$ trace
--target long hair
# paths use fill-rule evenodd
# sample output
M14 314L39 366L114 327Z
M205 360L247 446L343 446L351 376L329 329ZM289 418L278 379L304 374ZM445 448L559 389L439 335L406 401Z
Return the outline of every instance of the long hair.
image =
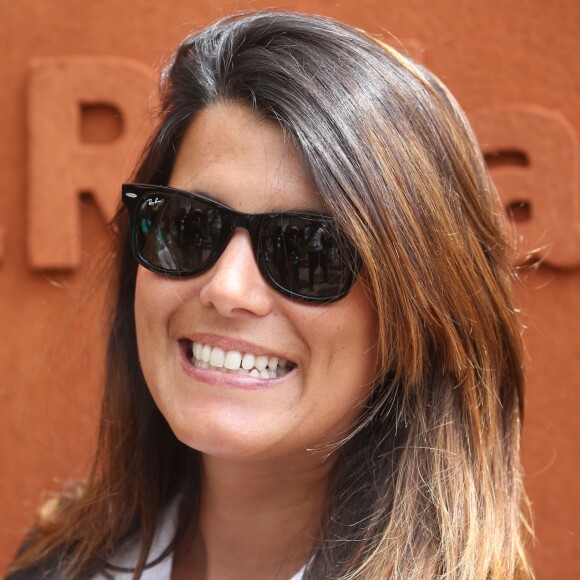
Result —
M513 275L504 234L502 211L478 147L464 114L441 82L416 63L363 32L325 18L289 13L258 12L225 18L182 42L162 76L160 121L142 156L134 181L167 185L179 143L196 113L215 102L238 103L279 124L292 141L328 209L356 245L362 258L365 284L377 310L381 374L367 406L347 437L332 450L338 457L325 510L305 576L306 580L414 578L504 579L533 577L524 548L526 522L519 450L523 403L522 339L510 297ZM116 302L109 341L106 382L98 447L91 475L78 492L66 495L32 532L29 547L16 565L45 561L66 566L71 575L86 576L103 567L114 552L138 536L142 547L134 578L144 570L157 519L186 479L191 490L199 479L197 453L181 444L174 436L150 396L138 362L133 308L136 266L128 245L127 220L122 212L116 219L119 261ZM176 541L195 512L198 499L193 492L184 507Z

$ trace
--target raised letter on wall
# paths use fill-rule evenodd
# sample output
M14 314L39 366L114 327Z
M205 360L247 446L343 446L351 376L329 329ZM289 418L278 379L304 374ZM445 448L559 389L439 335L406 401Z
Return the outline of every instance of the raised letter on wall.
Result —
M27 241L30 264L35 269L74 269L79 265L81 258L80 194L90 193L107 221L113 216L119 201L120 182L128 177L151 126L148 108L155 81L150 69L139 63L119 58L87 57L67 57L36 60L30 66L28 101L29 163L28 168L28 226Z
M580 266L580 198L578 161L580 152L574 130L566 119L558 113L534 106L488 108L470 116L504 205L512 211L517 232L521 234L522 242L520 259L530 254L538 256L551 265L562 268L572 268Z

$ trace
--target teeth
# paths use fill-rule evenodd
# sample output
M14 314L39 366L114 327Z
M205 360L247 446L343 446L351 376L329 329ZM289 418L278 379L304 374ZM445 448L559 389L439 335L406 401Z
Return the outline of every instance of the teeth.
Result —
M212 367L223 368L225 359L225 353L222 349L218 347L214 347L211 352L209 363Z
M242 354L238 351L229 351L225 356L224 366L225 368L234 370L239 369L242 361Z
M287 360L278 357L245 353L236 350L226 351L219 347L213 347L208 344L192 342L192 355L191 362L198 368L208 368L232 374L237 374L265 379L271 379L286 375L294 366L289 364Z
M255 368L259 371L263 371L267 367L268 363L268 357L261 355L256 357L254 364Z
M247 370L251 370L254 367L255 357L254 355L250 353L246 353L243 358L242 361L242 368Z

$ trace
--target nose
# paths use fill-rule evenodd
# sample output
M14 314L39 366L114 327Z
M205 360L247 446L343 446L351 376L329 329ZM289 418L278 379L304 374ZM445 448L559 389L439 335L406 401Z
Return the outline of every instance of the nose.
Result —
M255 259L251 240L248 230L239 228L235 231L223 253L211 269L202 275L202 285L199 296L202 304L208 307L214 307L222 316L230 318L251 314L257 316L264 316L271 311L273 304L273 289L266 283L261 274Z

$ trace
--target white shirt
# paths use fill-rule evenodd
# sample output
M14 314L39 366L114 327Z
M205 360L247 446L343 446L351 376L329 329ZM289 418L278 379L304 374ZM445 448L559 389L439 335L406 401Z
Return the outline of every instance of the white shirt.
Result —
M158 558L172 541L177 524L177 512L178 502L174 502L163 514L160 524L156 530L147 561L152 561ZM173 552L157 564L144 570L141 576L141 580L170 580L172 574ZM140 547L138 543L121 552L110 561L114 565L126 568L134 568L138 558ZM112 577L116 580L132 580L133 574L129 572L112 572ZM289 580L302 580L305 567L304 567ZM101 574L97 574L91 580L106 580L107 577Z

